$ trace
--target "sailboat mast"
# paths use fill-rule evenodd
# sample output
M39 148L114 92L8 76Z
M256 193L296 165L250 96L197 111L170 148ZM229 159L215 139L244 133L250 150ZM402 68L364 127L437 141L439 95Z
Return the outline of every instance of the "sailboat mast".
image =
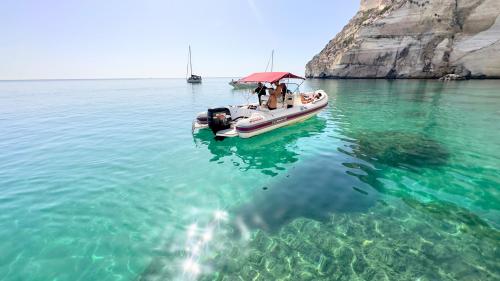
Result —
M271 72L273 72L274 57L274 49L272 50L271 59Z
M189 52L188 55L188 63L186 65L186 78L188 78L189 70Z
M270 69L271 73L273 71L274 57L274 50L273 48L270 58L268 60L266 67L265 72L267 72L269 68L269 66L271 66Z
M192 68L191 53L191 48L189 44L189 63L191 72L190 73L192 77Z

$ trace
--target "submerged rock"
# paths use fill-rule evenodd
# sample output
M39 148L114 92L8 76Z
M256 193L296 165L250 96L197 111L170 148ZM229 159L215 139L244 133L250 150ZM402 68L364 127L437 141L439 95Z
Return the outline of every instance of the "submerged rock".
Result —
M352 152L357 157L369 161L373 161L396 167L402 166L409 167L422 167L442 165L446 164L449 157L449 153L447 149L438 142L430 138L420 134L392 131L386 132L373 132L363 133L355 137L358 140L352 146Z
M462 233L469 233L474 236L496 240L500 240L500 231L493 228L485 221L475 214L464 208L459 207L454 204L447 202L430 202L424 203L414 199L408 198L404 198L403 200L408 206L417 210L423 212L432 217L443 222L443 227L445 222L458 225L460 226L452 229L455 234L459 232Z
M341 213L332 215L330 220L320 222L304 218L298 218L284 225L276 232L256 231L245 244L229 244L220 256L225 258L213 265L213 272L200 280L216 280L215 276L225 275L229 280L251 280L256 277L255 271L260 273L259 280L498 280L498 267L497 263L499 231L476 219L464 218L474 216L464 209L457 208L444 202L420 202L414 199L408 199L399 204L399 200L390 205L384 204L380 201L371 208L369 212L359 213ZM457 232L460 225L466 225L472 228L467 232ZM229 270L223 265L230 262L240 265ZM380 228L385 235L378 235Z
M325 48L306 65L306 77L316 78L439 78L447 74L455 74L468 78L500 78L500 0L474 0L468 1L446 0L362 0L360 10L336 37L327 44Z

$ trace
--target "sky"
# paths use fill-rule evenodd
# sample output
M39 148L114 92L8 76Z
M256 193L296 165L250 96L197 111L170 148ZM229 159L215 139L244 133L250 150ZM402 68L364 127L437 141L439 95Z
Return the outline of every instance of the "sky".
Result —
M205 77L237 77L265 70L271 51L275 50L274 71L288 71L303 75L306 63L326 45L343 27L356 12L359 7L359 0L318 0L306 1L284 0L193 0L187 1L161 0L0 0L0 80L35 79L149 78L170 78L186 76L188 46L191 45L194 72Z

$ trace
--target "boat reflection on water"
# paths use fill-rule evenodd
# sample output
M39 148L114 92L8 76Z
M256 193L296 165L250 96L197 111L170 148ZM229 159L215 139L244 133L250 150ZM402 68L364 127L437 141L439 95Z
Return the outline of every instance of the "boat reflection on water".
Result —
M309 120L275 130L266 134L243 140L236 138L228 138L221 141L215 139L212 133L208 130L201 130L194 134L194 140L197 146L206 146L213 156L209 161L213 162L225 161L227 159L232 161L234 165L243 170L256 169L267 175L276 176L278 171L285 169L284 165L297 162L299 154L298 148L294 147L298 140L322 133L326 127L326 120L322 118L311 118ZM231 158L234 156L238 158Z

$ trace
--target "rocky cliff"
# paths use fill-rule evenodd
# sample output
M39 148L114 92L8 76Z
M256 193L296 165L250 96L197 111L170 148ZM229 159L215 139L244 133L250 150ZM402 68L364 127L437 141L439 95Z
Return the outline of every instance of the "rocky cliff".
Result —
M362 0L360 10L334 39L329 42L324 49L306 65L306 76L320 78L437 78L449 74L457 74L471 78L500 78L500 0Z

